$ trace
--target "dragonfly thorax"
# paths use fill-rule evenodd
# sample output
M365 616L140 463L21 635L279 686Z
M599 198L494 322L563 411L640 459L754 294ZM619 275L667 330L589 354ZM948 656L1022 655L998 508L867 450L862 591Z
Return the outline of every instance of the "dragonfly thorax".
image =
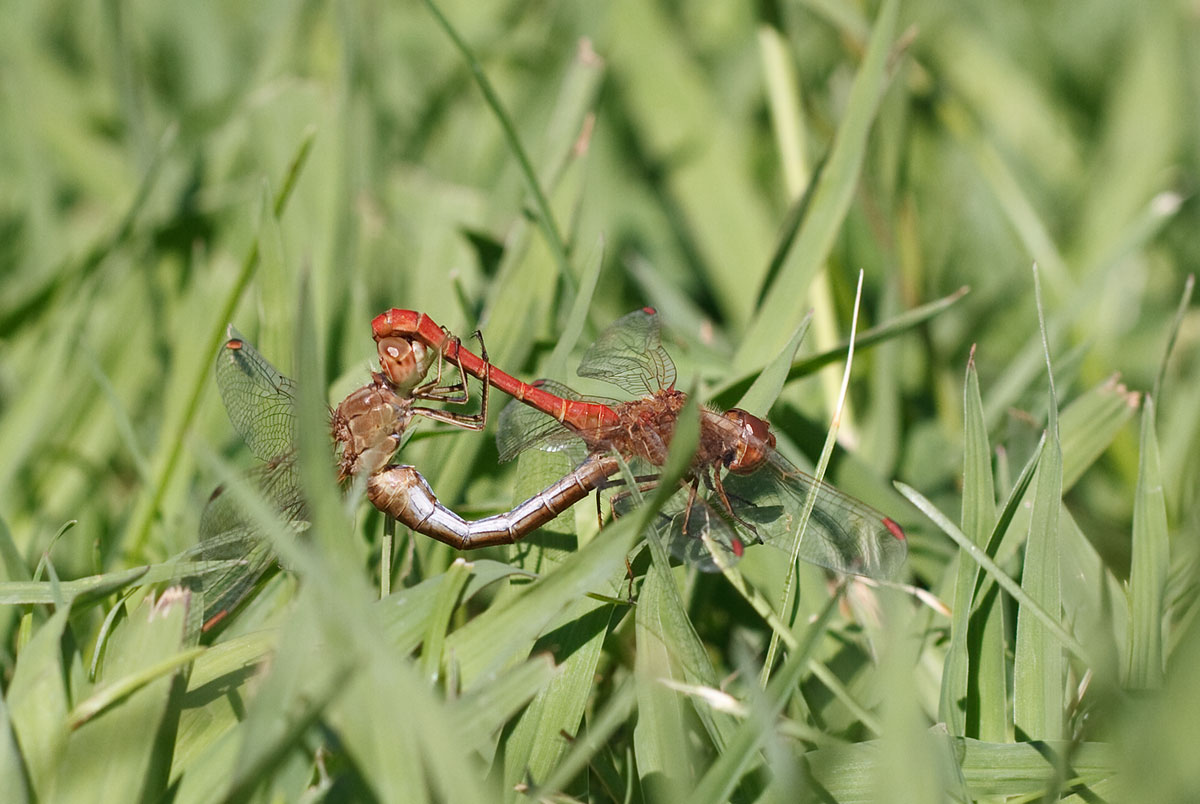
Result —
M581 433L590 448L600 447L614 450L625 455L642 459L654 466L660 466L665 462L671 439L680 412L686 402L686 395L673 389L663 389L653 394L614 406L618 423L598 428L592 435Z
M412 417L412 399L397 394L383 374L375 373L372 382L349 395L334 412L332 425L334 437L341 449L338 473L341 480L362 473L371 474L383 468L399 446L400 437Z

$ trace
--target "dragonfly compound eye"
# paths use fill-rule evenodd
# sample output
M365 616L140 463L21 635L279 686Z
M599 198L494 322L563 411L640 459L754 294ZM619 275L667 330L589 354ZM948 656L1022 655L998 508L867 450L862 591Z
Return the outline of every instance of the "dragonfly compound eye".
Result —
M737 440L731 455L726 457L725 462L730 471L739 474L754 472L766 459L767 448L775 448L776 439L765 420L741 409L734 408L725 412L724 416L739 425L742 437Z
M399 337L385 337L378 340L377 348L381 368L388 379L401 393L407 392L422 381L429 365L425 347L421 344Z

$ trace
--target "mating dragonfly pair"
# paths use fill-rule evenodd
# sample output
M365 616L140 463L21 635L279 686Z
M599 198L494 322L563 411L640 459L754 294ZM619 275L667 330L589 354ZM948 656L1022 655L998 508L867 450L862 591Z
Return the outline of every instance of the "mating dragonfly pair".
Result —
M584 397L551 380L527 384L491 365L479 334L480 356L422 312L392 309L372 321L381 371L372 373L372 382L350 394L332 414L332 430L339 453L338 476L341 481L364 475L371 504L411 529L462 550L513 543L548 522L593 491L621 484L622 463L636 470L640 489L653 486L655 469L663 466L686 395L675 388L676 368L661 343L659 318L653 308L643 308L616 321L586 350L577 374L607 380L634 398L624 402ZM729 566L742 555L745 543L762 542L791 551L810 492L815 498L798 556L830 570L876 578L892 577L904 559L907 547L901 526L880 512L797 469L775 450L775 438L766 421L738 408L722 412L700 409L700 439L683 482L656 519L656 528L675 556L710 572ZM582 459L563 478L506 512L469 522L441 504L415 467L389 463L414 415L479 431L486 424L489 386L514 397L501 414L497 439L502 461L532 447L582 452ZM306 515L295 471L294 452L296 419L294 385L232 330L216 361L217 382L232 423L261 461L259 484L268 500L292 523L302 523ZM275 562L270 550L228 495L216 494L201 518L201 545L207 558L237 559L227 571L206 584L205 631L230 613ZM467 374L484 384L478 415L422 406L419 402L468 403ZM626 489L615 497L614 514L628 508L633 497ZM457 381L443 381L443 367L456 369Z

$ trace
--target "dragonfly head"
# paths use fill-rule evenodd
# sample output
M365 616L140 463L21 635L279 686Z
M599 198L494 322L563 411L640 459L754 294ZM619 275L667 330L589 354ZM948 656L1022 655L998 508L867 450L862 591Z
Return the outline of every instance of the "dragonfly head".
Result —
M437 355L436 351L429 349L419 342L402 337L393 336L377 339L377 349L381 368L386 377L400 395L407 395L423 381Z
M736 474L748 474L756 470L766 460L768 451L776 446L776 439L767 422L763 419L739 408L733 408L722 414L737 425L740 436L733 441L723 461L730 471Z

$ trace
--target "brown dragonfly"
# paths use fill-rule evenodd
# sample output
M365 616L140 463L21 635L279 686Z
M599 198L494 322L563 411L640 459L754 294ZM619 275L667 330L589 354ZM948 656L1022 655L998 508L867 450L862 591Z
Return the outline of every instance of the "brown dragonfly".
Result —
M414 415L474 430L482 429L487 418L488 386L485 378L479 414L467 414L420 406L419 400L463 405L470 401L465 372L458 366L458 382L444 383L441 374L443 347L459 340L445 331L437 348L403 338L379 340L377 352L383 372L373 372L371 382L349 394L331 414L331 429L338 454L337 475L341 482L366 474L368 499L413 530L463 550L513 542L557 516L617 469L600 462L591 471L581 468L507 512L473 521L465 520L440 503L427 482L413 466L388 465ZM309 526L295 465L296 421L296 386L231 327L216 363L217 384L232 424L261 463L251 475L262 496L298 534ZM202 586L205 599L203 631L217 627L279 564L266 538L230 493L218 487L201 516L199 556L204 560L224 562L225 568L206 577ZM488 375L486 353L480 336L484 378ZM425 379L436 363L438 370L433 379Z

